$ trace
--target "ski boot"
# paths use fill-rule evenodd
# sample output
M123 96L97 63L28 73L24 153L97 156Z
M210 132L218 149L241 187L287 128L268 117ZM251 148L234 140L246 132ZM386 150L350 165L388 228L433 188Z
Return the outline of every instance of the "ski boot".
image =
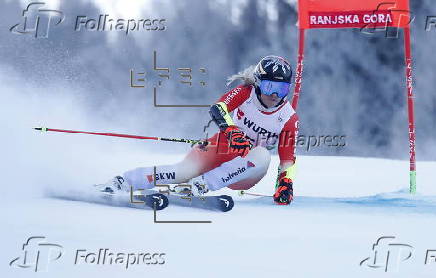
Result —
M123 177L119 176L115 176L115 177L108 181L107 183L94 185L96 189L97 190L101 192L106 193L113 194L120 191L128 191L129 189L129 185L125 182Z
M186 184L180 184L175 186L174 188L174 192L181 195L192 196L202 196L208 192L209 190L206 184L202 175L192 179Z

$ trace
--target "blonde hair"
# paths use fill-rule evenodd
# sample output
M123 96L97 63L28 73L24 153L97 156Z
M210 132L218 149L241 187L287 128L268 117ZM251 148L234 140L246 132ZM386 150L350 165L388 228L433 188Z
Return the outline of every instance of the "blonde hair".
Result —
M255 71L256 66L255 65L251 65L242 71L238 72L238 73L231 76L227 79L227 81L226 85L228 86L235 82L236 81L242 81L242 85L258 85L258 81L254 73Z

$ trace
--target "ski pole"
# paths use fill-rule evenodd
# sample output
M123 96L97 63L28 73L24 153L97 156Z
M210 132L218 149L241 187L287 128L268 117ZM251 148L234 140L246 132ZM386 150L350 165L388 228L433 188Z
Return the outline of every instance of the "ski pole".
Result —
M204 146L207 146L208 142L207 140L201 140L183 139L171 138L153 137L143 136L124 134L112 133L108 133L81 131L68 130L40 127L36 127L32 129L34 129L39 131L46 132L50 131L53 132L74 133L86 134L95 135L109 136L118 137L137 139L157 140L164 141L178 142L194 144L200 144Z
M247 192L243 190L241 190L238 192L240 196L245 195L255 196L268 197L273 197L270 195L263 194L257 193Z

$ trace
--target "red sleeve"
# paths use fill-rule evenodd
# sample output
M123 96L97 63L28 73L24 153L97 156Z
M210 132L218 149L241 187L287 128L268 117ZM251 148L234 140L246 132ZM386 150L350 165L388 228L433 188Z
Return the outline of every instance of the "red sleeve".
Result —
M295 112L289 119L285 124L280 134L278 150L279 158L281 163L292 161L295 163L295 152L296 142L298 134L299 122L298 116Z
M227 105L228 111L229 112L233 111L235 109L239 106L246 100L249 98L251 92L252 86L248 85L242 85L237 87L236 87L228 92L221 96L217 102L223 102Z

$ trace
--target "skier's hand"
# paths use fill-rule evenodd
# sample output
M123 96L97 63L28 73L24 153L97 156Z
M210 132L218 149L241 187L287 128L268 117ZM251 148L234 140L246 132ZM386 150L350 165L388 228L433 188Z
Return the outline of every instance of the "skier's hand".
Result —
M241 155L241 156L245 156L253 146L251 142L244 137L244 133L235 126L228 126L224 132L228 139L229 143L230 150L231 152L235 152Z
M274 202L280 205L288 205L292 202L293 198L293 184L291 179L284 177L280 179L279 184L274 195L273 196Z
M197 146L199 150L203 151L207 151L207 147L209 143L206 139L205 141L201 141L195 142L191 144L191 148L193 148Z

